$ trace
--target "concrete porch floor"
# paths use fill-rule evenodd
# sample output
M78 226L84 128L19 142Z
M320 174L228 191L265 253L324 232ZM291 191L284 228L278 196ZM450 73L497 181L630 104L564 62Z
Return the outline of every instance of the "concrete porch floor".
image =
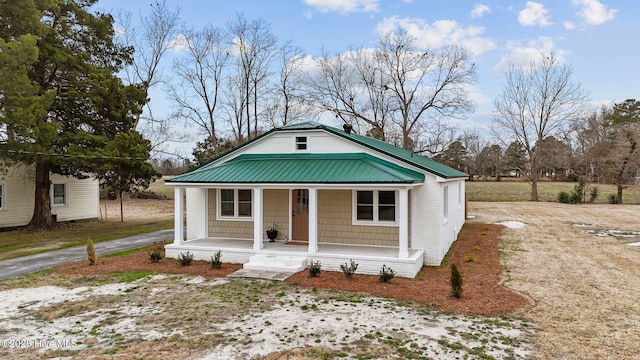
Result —
M424 250L409 249L407 258L399 258L399 249L395 247L331 244L319 242L317 253L308 253L308 244L301 242L295 242L285 243L281 241L271 242L267 240L263 241L263 248L259 250L253 249L253 240L213 238L204 238L185 241L182 245L169 244L165 246L166 257L177 257L180 253L188 251L193 254L195 259L210 260L214 253L220 250L223 262L247 264L252 255L263 254L288 256L301 256L306 257L307 261L320 261L323 270L334 271L340 271L340 265L346 263L351 259L358 263L357 273L377 275L383 265L390 267L400 276L414 278L423 265L424 261Z

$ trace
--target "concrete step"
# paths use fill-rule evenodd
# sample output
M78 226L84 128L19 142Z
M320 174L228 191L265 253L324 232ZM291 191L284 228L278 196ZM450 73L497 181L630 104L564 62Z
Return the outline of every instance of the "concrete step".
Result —
M249 262L243 265L243 269L280 272L295 272L305 270L307 263L307 258L302 256L279 255L265 254L258 254L250 257Z

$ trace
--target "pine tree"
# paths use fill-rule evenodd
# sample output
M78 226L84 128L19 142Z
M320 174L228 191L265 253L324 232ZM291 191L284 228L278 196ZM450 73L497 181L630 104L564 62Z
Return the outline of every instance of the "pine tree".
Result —
M452 296L459 298L462 296L463 288L462 290L463 281L461 276L459 272L454 264L452 264L451 267L451 275L450 282L452 290Z
M97 257L96 252L93 241L89 238L86 249L87 254L87 258L89 265L94 265L97 261Z

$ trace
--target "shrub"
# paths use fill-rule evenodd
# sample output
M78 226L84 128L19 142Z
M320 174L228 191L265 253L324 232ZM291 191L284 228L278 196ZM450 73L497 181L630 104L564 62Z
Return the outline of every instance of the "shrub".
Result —
M558 202L563 203L569 203L570 201L570 194L567 192L563 191L558 194Z
M452 296L459 298L462 296L463 288L462 290L463 281L461 276L459 272L454 264L452 264L451 267L451 276L450 281L452 292Z
M153 263L158 263L163 257L163 243L161 242L154 242L154 243L153 247L149 250L148 254L149 260Z
M96 263L97 259L96 251L94 245L93 241L89 238L86 249L87 254L87 258L89 265L93 265Z
M347 263L343 264L340 266L342 271L347 278L350 280L357 269L358 265L359 264L355 263L351 258L349 266Z
M388 283L389 282L395 277L395 273L390 267L386 267L386 265L383 265L381 271L380 269L379 281L384 283Z
M593 203L597 198L599 195L599 191L598 187L593 187L590 192L589 195L589 203Z
M321 265L320 261L315 261L315 263L312 259L307 266L308 271L310 277L319 277L321 272Z
M215 269L220 269L222 264L221 259L221 250L218 250L215 254L215 255L211 257L211 267Z
M180 253L178 257L178 260L181 266L189 266L192 264L194 256L188 251L185 253Z
M617 194L610 194L608 198L609 205L610 204L617 204L619 203L619 199Z

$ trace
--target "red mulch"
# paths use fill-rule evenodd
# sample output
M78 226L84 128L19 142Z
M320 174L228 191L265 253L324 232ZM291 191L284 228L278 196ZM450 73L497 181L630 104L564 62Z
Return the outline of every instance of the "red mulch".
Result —
M528 301L522 296L501 286L501 268L498 255L501 226L490 224L467 223L461 231L458 239L453 245L440 267L424 267L415 279L395 277L390 283L380 283L377 276L355 274L350 281L340 272L323 271L319 277L311 278L305 270L294 275L286 281L308 288L338 289L359 292L428 304L432 309L464 314L487 315L495 315L512 312L528 305ZM223 264L221 269L212 269L208 263L203 261L194 261L192 266L181 267L175 259L163 259L158 263L150 263L146 250L126 255L99 259L97 264L90 266L84 261L62 265L54 269L59 274L82 274L91 275L108 273L116 271L136 271L149 270L160 273L199 275L213 277L223 277L241 268L240 264ZM451 297L450 281L450 264L455 264L463 279L463 293L460 299Z

